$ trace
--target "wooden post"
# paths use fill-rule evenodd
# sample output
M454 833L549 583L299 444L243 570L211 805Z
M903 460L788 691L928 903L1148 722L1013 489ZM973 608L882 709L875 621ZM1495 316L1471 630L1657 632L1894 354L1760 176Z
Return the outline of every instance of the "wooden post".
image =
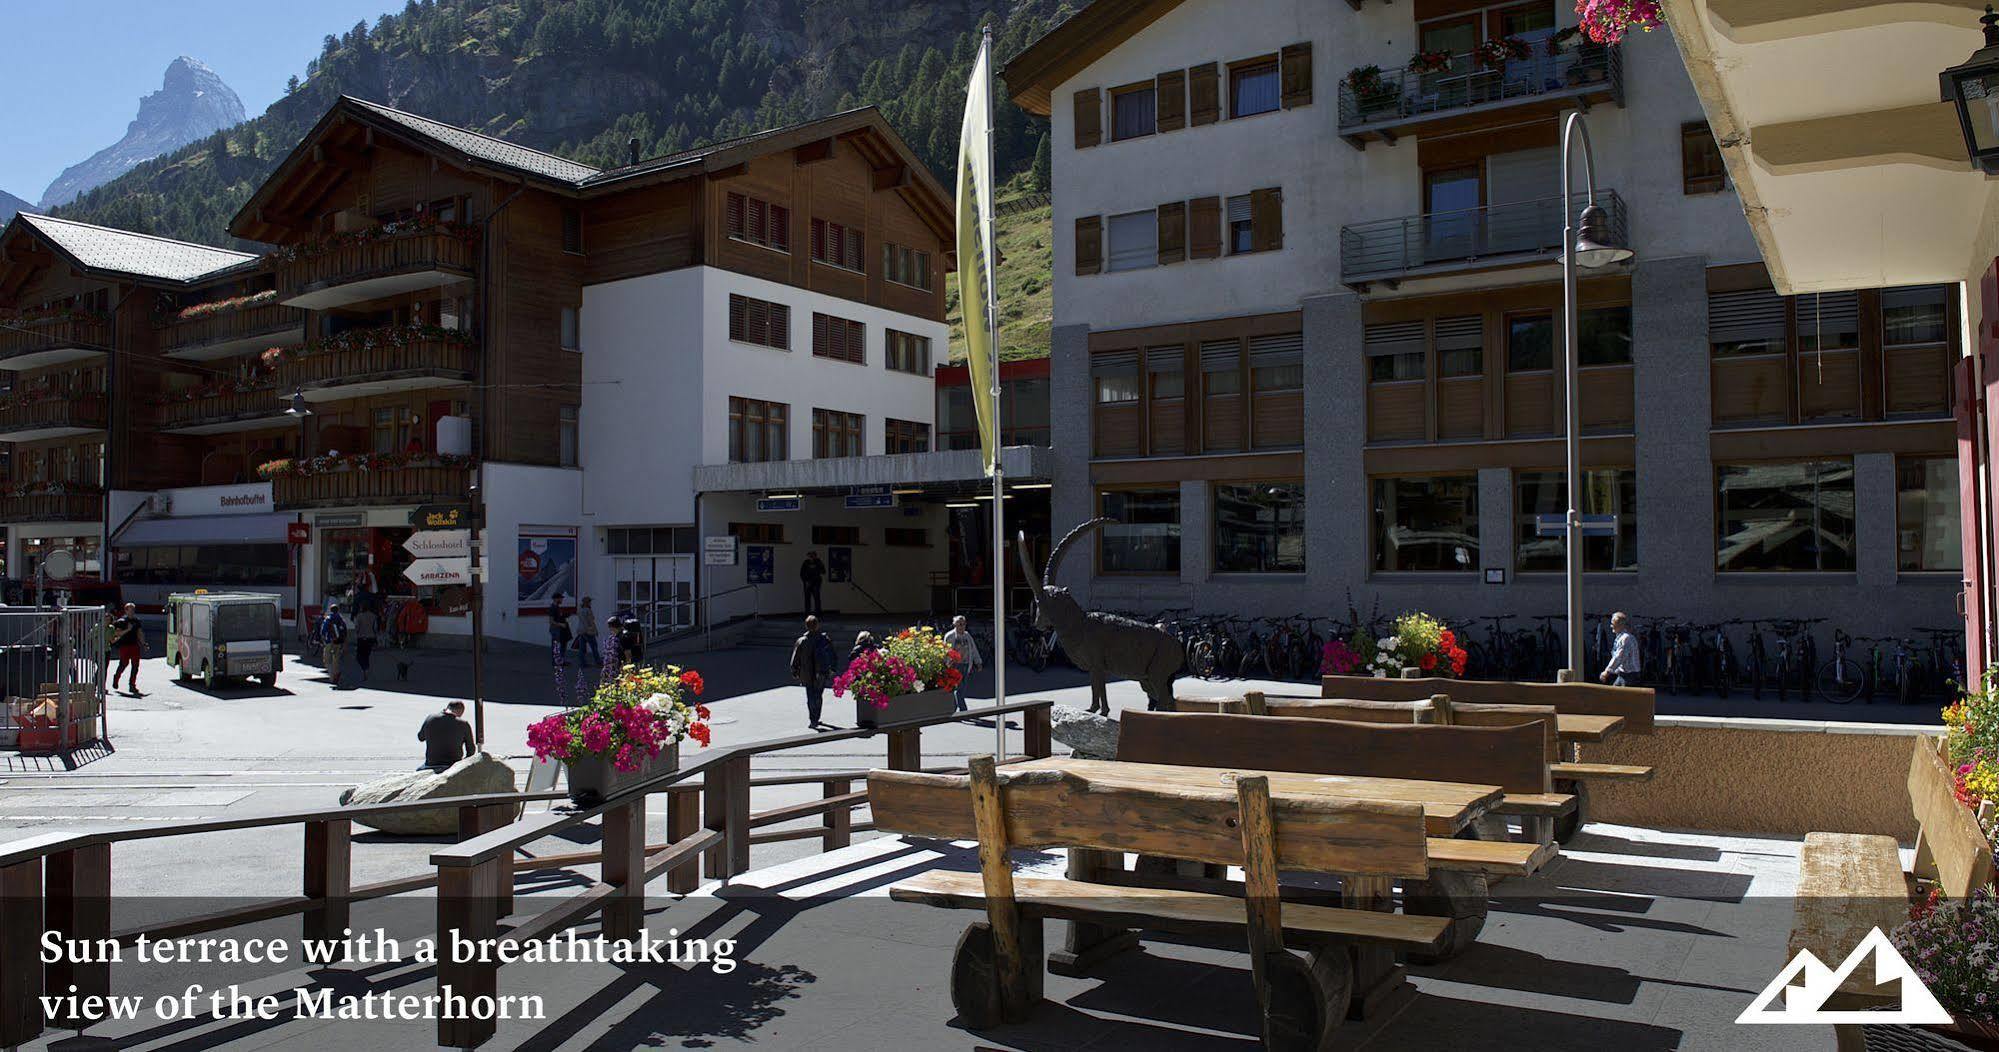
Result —
M691 791L668 792L668 841L676 843L693 835L701 828L701 794ZM700 879L699 859L691 859L667 872L667 891L676 894L690 894L698 888Z
M1017 905L1009 860L1003 801L992 755L972 757L968 766L982 881L994 948L994 962L1002 1013L1008 1021L1023 1021L1032 1009L1021 930L1023 924Z
M918 771L922 768L920 740L921 727L913 727L901 730L893 730L888 733L887 767L892 770Z
M498 962L473 959L460 961L450 950L454 937L477 946L493 939L498 931L495 900L498 890L498 867L489 861L469 866L439 866L437 936L440 946L436 967L438 994L448 991L469 1001L481 995L497 996ZM439 1016L438 1045L471 1050L492 1037L496 1029L493 1018L458 1018Z
M45 929L43 889L43 860L37 857L0 868L0 1047L10 1048L27 1043L44 1032L44 1015L38 999L43 992L44 968L39 958L39 942Z
M1356 946L1353 950L1353 996L1348 1017L1355 1019L1379 1018L1400 1005L1403 996L1413 996L1413 988L1407 985L1404 967L1396 962L1393 951L1381 946ZM1343 905L1349 909L1393 912L1392 881L1387 877L1347 875L1343 881Z
M1258 691L1247 691L1243 696L1243 702L1245 710L1249 715L1259 716L1268 715L1266 700L1264 692Z
M724 840L706 853L707 877L724 881L747 870L749 858L749 757L729 757L704 773L704 823L706 828L723 832Z
M852 810L850 806L843 804L826 810L822 816L822 851L830 851L848 846L851 842ZM822 784L822 799L846 795L851 789L851 779L826 779Z
M351 919L351 820L334 819L308 822L304 827L303 894L319 902L303 914L303 937L308 940L335 941L343 939Z
M618 889L603 908L602 927L606 939L630 940L640 936L644 926L646 797L641 795L622 805L608 810L602 816L603 827L602 880Z
M1055 974L1076 977L1086 974L1099 962L1138 945L1137 931L1081 921L1063 921L1064 936L1061 948L1047 953L1047 970ZM1069 847L1066 879L1086 883L1098 883L1102 874L1124 870L1123 852Z
M44 925L46 931L62 933L65 939L96 940L110 937L110 844L99 844L50 853L45 860L46 891ZM44 987L51 995L66 996L72 983L77 997L106 996L110 993L110 963L75 963L66 956L45 966ZM50 1019L75 1023L79 1030L85 1022L55 1014Z
M1237 781L1240 830L1244 853L1243 865L1249 951L1256 994L1260 1006L1269 1009L1268 958L1284 952L1280 893L1276 860L1274 825L1267 776L1240 776Z
M1437 694L1430 698L1431 705L1429 722L1437 724L1452 725L1456 723L1455 715L1450 697L1445 694ZM1416 722L1425 722L1419 709Z
M1052 755L1052 706L1040 706L1023 712L1023 753L1030 758L1045 758Z
M462 842L501 828L512 823L515 816L515 805L503 804L482 806L465 806L459 808L459 838ZM510 850L505 856L492 860L498 882L495 896L496 918L510 915L513 911L513 854Z

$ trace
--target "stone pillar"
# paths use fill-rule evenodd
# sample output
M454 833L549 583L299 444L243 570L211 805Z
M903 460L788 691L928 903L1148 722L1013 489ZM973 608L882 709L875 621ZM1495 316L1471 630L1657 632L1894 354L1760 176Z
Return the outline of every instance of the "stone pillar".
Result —
M1091 385L1087 325L1067 325L1053 329L1051 350L1050 419L1054 464L1051 497L1051 529L1055 540L1094 515L1096 506L1090 480L1091 422ZM1089 604L1092 560L1079 557L1065 564L1062 583L1073 589L1086 608Z
M1633 273L1633 342L1639 572L1647 602L1669 611L1692 611L1691 597L1708 595L1714 572L1714 470L1708 444L1711 419L1705 264L1699 256L1649 260L1641 259Z
M1309 592L1333 602L1348 589L1361 592L1368 570L1370 524L1368 483L1364 466L1366 377L1361 345L1363 327L1359 297L1341 292L1304 299L1302 306L1305 364L1304 440L1307 584Z
M1197 586L1207 582L1213 571L1213 557L1211 484L1203 480L1184 480L1179 483L1181 530L1180 538L1181 550L1180 580L1184 583Z
M1895 455L1890 453L1867 453L1854 456L1854 477L1856 556L1856 583L1863 594L1892 595L1898 580L1898 542ZM1883 589L1881 593L1870 593L1871 589Z

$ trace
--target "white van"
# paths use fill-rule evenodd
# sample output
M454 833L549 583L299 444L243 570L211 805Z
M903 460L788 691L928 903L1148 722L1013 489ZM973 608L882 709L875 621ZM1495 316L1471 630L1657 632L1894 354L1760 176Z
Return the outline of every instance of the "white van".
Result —
M167 658L182 682L197 677L209 688L226 678L250 678L274 687L283 662L279 599L276 595L248 593L211 593L199 591L167 596Z

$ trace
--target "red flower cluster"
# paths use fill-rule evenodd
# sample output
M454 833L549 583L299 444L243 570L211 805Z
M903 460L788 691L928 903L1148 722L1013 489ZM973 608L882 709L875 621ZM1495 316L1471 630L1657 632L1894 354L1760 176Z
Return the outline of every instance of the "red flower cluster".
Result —
M1449 629L1444 629L1440 636L1440 645L1449 663L1450 674L1455 677L1462 677L1465 671L1468 654L1458 643L1455 633ZM1431 666L1425 665L1426 670Z

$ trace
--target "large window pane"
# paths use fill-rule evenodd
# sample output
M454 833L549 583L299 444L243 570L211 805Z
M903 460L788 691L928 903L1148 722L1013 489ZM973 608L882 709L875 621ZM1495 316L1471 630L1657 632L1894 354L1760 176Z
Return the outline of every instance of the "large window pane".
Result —
M1961 529L1957 463L1955 457L1906 457L1898 460L1897 535L1898 569L1904 571L1958 571L1962 570Z
M1302 573L1305 569L1305 488L1301 483L1222 484L1214 487L1215 513L1215 570L1219 573Z
M1628 305L1583 309L1578 314L1578 336L1579 364L1583 366L1626 364L1631 363L1631 309Z
M1514 316L1508 319L1508 371L1526 371L1551 369L1553 364L1554 326L1552 316L1548 314Z
M1147 268L1157 265L1157 218L1154 210L1111 216L1108 227L1109 239L1109 270L1118 271Z
M1618 527L1615 536L1586 536L1583 541L1584 569L1591 572L1636 570L1637 566L1636 470L1628 468L1597 468L1584 471L1584 501L1580 510L1587 515L1615 515ZM1565 515L1567 508L1566 472L1558 471L1525 471L1516 473L1516 572L1566 572L1565 543L1563 536L1538 536L1537 515Z
M1231 117L1241 117L1278 110L1280 101L1279 69L1277 62L1260 62L1231 70Z
M1379 571L1471 572L1479 566L1477 477L1473 475L1405 478L1378 478L1373 481L1374 523L1374 568Z
M1098 404L1137 402L1140 398L1138 355L1134 352L1121 352L1097 356L1092 365L1092 371L1095 400Z
M1853 571L1855 564L1853 465L1850 460L1718 465L1717 478L1720 531L1717 555L1717 569L1732 572L1785 571Z
M1101 568L1104 573L1178 573L1180 566L1180 498L1178 488L1155 490L1107 491L1101 494L1102 515L1118 520L1102 527L1100 541Z
M1884 290L1880 296L1885 344L1893 346L1941 343L1947 339L1947 303L1948 289L1944 286L1922 286Z
M1145 87L1114 93L1113 98L1113 139L1125 139L1153 134L1155 130L1155 93L1153 88Z

